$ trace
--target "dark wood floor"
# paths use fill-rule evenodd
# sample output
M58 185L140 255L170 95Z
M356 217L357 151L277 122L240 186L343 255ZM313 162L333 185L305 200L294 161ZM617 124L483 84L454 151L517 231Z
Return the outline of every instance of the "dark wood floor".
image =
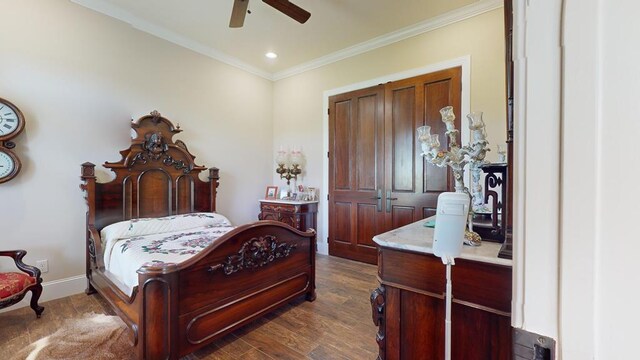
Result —
M313 302L299 300L221 339L208 347L185 358L190 360L203 359L212 360L229 359L375 359L377 352L375 337L376 329L372 322L369 300L369 294L377 286L375 266L333 257L317 255L317 299ZM41 319L37 319L31 309L27 307L0 314L0 354L10 355L28 344L56 331L62 321L89 313L99 313L112 314L105 302L97 295L80 294L43 303L46 309Z

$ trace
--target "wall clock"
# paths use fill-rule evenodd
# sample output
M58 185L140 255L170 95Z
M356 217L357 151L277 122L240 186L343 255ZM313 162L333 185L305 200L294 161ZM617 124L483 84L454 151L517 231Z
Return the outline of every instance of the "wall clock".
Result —
M12 179L17 175L21 168L21 163L17 156L9 149L15 148L15 143L9 140L20 134L24 128L25 123L23 114L17 107L7 100L0 98L0 184Z
M24 117L21 111L14 105L10 102L1 98L0 99L0 141L8 140L18 135L24 129Z
M0 148L0 184L10 180L16 176L20 170L21 166L21 162L13 152L7 149Z

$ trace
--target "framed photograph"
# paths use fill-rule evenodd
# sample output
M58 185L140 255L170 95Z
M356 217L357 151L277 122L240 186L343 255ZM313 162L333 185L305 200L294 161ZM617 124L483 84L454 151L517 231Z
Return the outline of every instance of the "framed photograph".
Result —
M308 188L309 200L313 201L318 200L318 195L319 197L318 191L319 190L313 187L310 187Z
M300 184L298 186L298 192L303 193L305 190L304 185Z
M283 200L288 200L289 198L289 193L288 189L282 189L280 192L280 199Z
M265 199L277 199L278 191L278 187L276 186L267 186L266 191Z

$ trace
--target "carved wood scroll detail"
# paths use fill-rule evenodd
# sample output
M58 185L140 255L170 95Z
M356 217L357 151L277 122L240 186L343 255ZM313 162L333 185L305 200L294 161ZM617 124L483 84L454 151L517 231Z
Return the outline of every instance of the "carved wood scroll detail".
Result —
M485 178L485 187L486 191L485 198L485 203L489 201L489 197L494 197L494 205L496 209L500 210L504 207L501 201L497 201L498 197L497 192L489 189L494 189L500 186L505 186L502 178L497 177L496 173L492 172L488 172Z
M88 246L88 252L92 264L96 265L96 253L95 240L91 234L90 236L89 234L87 248Z
M281 212L294 213L297 211L296 207L288 206L268 205L264 205L263 203L262 208L263 211Z
M265 266L276 260L288 257L297 246L296 244L290 244L283 242L278 242L275 236L271 235L266 235L258 238L254 238L244 243L236 255L228 256L226 262L208 267L208 272L214 272L219 269L223 269L224 275L230 275L244 269L253 269Z
M164 165L168 166L172 166L177 170L183 169L184 174L188 173L192 170L183 160L175 160L171 155L167 154L169 146L163 137L161 132L150 132L145 135L145 141L141 144L144 151L136 154L131 162L131 166L137 163L146 164L151 160L156 161L161 160Z
M372 318L374 325L378 326L378 331L376 335L376 341L379 347L379 354L377 359L380 360L385 358L385 326L384 322L385 316L385 290L384 286L380 286L372 292L370 299L371 303L372 311Z

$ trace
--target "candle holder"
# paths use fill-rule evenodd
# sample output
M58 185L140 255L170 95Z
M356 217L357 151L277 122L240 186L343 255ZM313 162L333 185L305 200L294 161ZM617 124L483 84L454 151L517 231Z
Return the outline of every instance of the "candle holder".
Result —
M452 170L455 181L455 191L465 193L472 199L482 199L482 188L480 184L480 167L484 162L486 152L491 150L487 147L486 132L481 112L474 112L467 115L471 132L471 139L468 145L462 147L458 144L457 137L459 133L454 124L455 116L452 106L447 106L439 110L446 127L445 135L449 138L449 150L440 150L439 134L431 134L431 126L422 126L417 129L418 139L422 148L422 154L428 162L439 167L449 166ZM473 206L467 222L468 230L465 231L465 243L474 246L481 246L481 237L473 231L471 219L473 215ZM469 163L474 176L472 188L473 196L464 184L464 168ZM477 202L472 201L472 205Z
M297 176L302 173L301 165L302 161L302 155L301 151L294 148L290 153L281 148L277 153L276 158L276 163L278 166L275 172L279 174L281 179L286 179L288 187L290 184L290 180L293 179L297 180Z
M470 191L472 196L472 204L471 208L474 213L479 213L484 214L491 213L491 211L486 205L484 200L482 183L481 182L482 166L488 163L485 159L486 151L490 151L486 137L487 136L484 122L482 118L483 113L478 111L479 112L471 112L467 117L472 136L471 145L478 144L483 147L484 151L479 154L477 158L471 158L469 162L471 177L471 187Z

